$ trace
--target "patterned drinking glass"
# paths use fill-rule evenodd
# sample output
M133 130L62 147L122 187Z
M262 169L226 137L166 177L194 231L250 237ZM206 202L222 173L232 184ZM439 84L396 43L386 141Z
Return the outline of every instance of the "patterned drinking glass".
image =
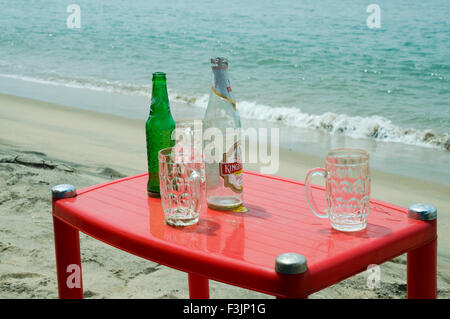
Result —
M198 222L202 199L202 183L200 173L200 164L192 161L191 154L187 154L177 151L175 147L160 150L158 155L159 161L160 195L166 223L173 226L186 226L194 224Z
M337 230L350 232L364 229L367 224L369 213L370 187L369 155L365 150L351 149L337 149L328 152L326 158L326 168L317 168L310 170L307 174L305 182L306 196L310 207L314 214L321 218L329 218L333 228ZM323 213L319 210L312 196L311 185L311 178L317 174L325 178L326 184L326 195L327 209Z
M201 119L183 119L175 122L176 123L176 127L172 134L172 139L175 140L175 145L176 151L186 154L190 154L192 161L200 164L200 172L203 183L205 180L205 165L203 159L203 139L202 141L203 135L202 127L203 129L203 124Z

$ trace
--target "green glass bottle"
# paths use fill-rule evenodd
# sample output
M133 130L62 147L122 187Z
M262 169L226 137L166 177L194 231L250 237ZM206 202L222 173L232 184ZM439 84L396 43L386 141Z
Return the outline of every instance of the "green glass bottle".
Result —
M170 111L166 82L166 74L162 72L154 72L152 81L153 83L151 104L149 117L146 123L147 161L148 159L148 177L147 191L149 196L158 197L160 193L158 152L162 149L174 146L174 142L171 138L172 133L175 128L175 122Z

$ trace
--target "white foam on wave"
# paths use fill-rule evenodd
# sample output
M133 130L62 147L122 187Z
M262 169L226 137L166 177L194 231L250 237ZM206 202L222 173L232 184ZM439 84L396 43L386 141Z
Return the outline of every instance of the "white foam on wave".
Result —
M430 129L424 130L420 130L412 128L402 128L392 123L392 121L381 116L371 116L367 117L355 116L351 116L344 114L338 114L331 112L316 115L314 114L303 113L300 109L283 107L274 108L263 105L259 105L253 102L243 102L237 104L241 116L248 118L281 122L291 126L303 128L317 129L332 134L342 134L354 138L368 138L380 141L393 142L428 147L432 147L450 150L450 136L446 134L439 135L435 133Z
M367 117L353 116L328 112L319 115L304 113L299 108L285 107L274 107L246 101L238 101L237 106L240 116L247 119L282 123L290 126L302 128L315 129L328 133L335 134L342 134L354 138L367 138L379 141L391 142L450 150L450 134L444 134L438 135L430 129L424 130L420 130L412 128L403 128L396 125L390 120L381 116L371 116ZM203 108L207 108L208 95L197 97L192 96L188 97L174 96L173 94L173 99Z
M201 96L189 95L180 94L169 89L168 91L169 97L169 99L175 101L187 104L190 104L200 108L206 109L208 103L209 97L209 95L205 94Z
M426 147L438 148L450 151L450 134L437 134L430 129L422 130L411 128L403 128L394 124L388 119L381 116L373 116L365 117L327 112L319 115L304 113L299 108L285 107L274 107L247 101L238 101L237 106L240 116L247 119L276 122L295 127L315 129L332 134L341 134L354 138L367 138L379 141L393 142ZM141 85L125 83L117 81L82 79L69 80L57 78L45 79L19 75L7 74L0 74L3 77L44 84L116 93L143 96L151 96L151 85ZM180 94L169 89L169 99L202 108L206 108L209 96L205 94L200 96Z
M128 84L118 81L114 81L91 79L66 79L58 77L52 77L50 76L46 78L33 77L21 75L7 74L0 73L1 78L2 77L14 79L48 85L70 87L68 88L86 89L111 93L117 93L131 95L148 96L151 91L151 85L149 86Z

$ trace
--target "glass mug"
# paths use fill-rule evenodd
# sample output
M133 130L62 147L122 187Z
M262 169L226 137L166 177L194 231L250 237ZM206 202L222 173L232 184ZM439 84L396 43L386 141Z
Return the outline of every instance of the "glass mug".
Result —
M336 230L349 232L363 230L367 225L369 213L370 187L369 155L366 151L357 149L347 149L343 148L329 151L326 156L326 168L317 168L310 170L307 174L305 182L306 197L309 205L314 214L321 218L329 218L332 226ZM326 179L326 195L327 209L323 212L319 210L313 198L311 188L311 178L316 175L320 175Z
M166 223L172 226L186 226L194 224L198 222L201 208L203 194L200 168L200 164L192 161L191 153L180 153L174 147L160 150L158 154L159 160L160 195Z
M176 123L176 127L172 134L172 139L175 140L175 147L177 152L182 152L186 154L191 153L192 161L200 164L200 171L202 179L202 182L205 182L205 164L203 160L203 139L203 123L201 119L184 119L174 122Z

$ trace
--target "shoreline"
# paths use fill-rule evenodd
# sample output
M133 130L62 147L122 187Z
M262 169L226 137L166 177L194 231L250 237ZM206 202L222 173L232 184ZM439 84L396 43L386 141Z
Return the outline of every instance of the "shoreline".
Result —
M105 146L112 138L127 150L145 155L145 134L143 130L146 118L141 120L113 114L43 101L31 98L0 93L0 109L2 113L0 117L5 132L11 129L17 132L28 134L27 137L19 137L17 133L12 140L3 138L6 134L0 134L0 143L13 146L19 144L22 149L36 145L40 147L50 147L46 140L54 140L49 155L70 161L73 154L77 159L78 153L67 152L67 147L58 147L55 138L50 135L56 133L50 129L58 129L58 139L63 143L73 142L75 146L79 141L83 146L95 144L90 138L92 133L97 133L95 146L100 146L100 142L105 142ZM324 164L324 158L313 154L300 152L280 144L280 161L284 162L287 157L292 166L308 164L305 168L312 168ZM428 181L423 179L405 176L371 168L371 172L384 179L388 178L400 178L404 184L422 183L428 187L432 185L441 186L450 189L450 187L437 181ZM146 170L146 158L134 159L126 165L112 164L128 171L132 167L130 174ZM289 175L294 175L296 179L304 180L307 170L301 170L301 174L293 170L288 173L286 169L280 167L279 171L274 175L293 178ZM180 112L177 108L172 106L172 112L175 120L189 117L184 110ZM47 135L39 137L29 133L34 129L19 123L19 121L34 124L35 129ZM97 165L101 162L110 163L125 162L108 160L101 154L95 154ZM121 133L111 130L114 125L121 126L125 128ZM15 110L5 109L6 104L14 106ZM245 164L258 170L258 164ZM37 128L43 119L46 127ZM143 135L143 140L136 140L135 136ZM302 158L302 161L295 162L295 158ZM72 136L75 131L79 136ZM62 119L68 119L64 124ZM97 127L93 126L94 122Z
M330 149L345 148L361 148L367 150L371 155L371 165L373 169L397 175L441 184L450 187L450 172L446 169L450 164L450 152L429 147L411 145L368 138L354 138L344 134L325 133L322 129L302 128L297 125L285 125L285 121L274 118L267 120L255 120L261 116L250 113L259 111L247 102L243 101L238 105L243 128L274 128L279 130L280 142L280 148L318 157L325 157L326 151ZM87 110L109 115L115 115L127 120L132 119L140 121L148 118L149 96L142 94L137 95L64 86L57 86L14 79L5 79L0 76L0 82L2 89L0 95L6 97L27 98L32 100L55 105L72 107L78 110ZM175 94L169 95L172 113L175 119L184 118L202 118L204 114L207 96L203 96L201 103L193 97L186 99ZM315 125L326 126L328 122L320 122ZM293 118L291 121L302 120ZM287 115L279 114L282 118Z
M80 188L112 179L146 171L146 152L144 127L145 119L139 120L49 103L26 98L0 94L0 177L0 213L4 221L1 230L0 251L5 251L0 270L0 298L44 296L52 299L56 296L51 222L48 197L51 186L61 183L71 183ZM184 280L184 274L148 262L111 249L83 235L83 241L87 241L87 257L83 261L87 269L86 287L110 280L101 287L114 292L108 295L98 292L88 292L89 297L148 298L185 298L184 294L187 288L182 284L176 284L172 291L158 283L162 293L144 294L141 282L155 284L163 277L172 282ZM372 184L371 197L405 207L416 202L429 202L438 208L438 277L439 297L450 297L450 236L448 230L450 225L449 202L450 187L440 184L392 174L371 168ZM382 265L384 288L377 292L365 287L365 277L363 273L314 295L315 298L403 298L405 292L398 288L406 277L404 255ZM324 164L324 158L280 148L280 169L275 175L303 181L308 170ZM260 294L227 287L214 282L215 297L228 298L262 298ZM15 156L40 163L44 160L55 164L51 170L12 163ZM124 278L122 273L113 273L122 269L125 274L127 267L136 272L135 278ZM121 266L112 256L120 256L130 261ZM244 164L244 168L259 171L259 164ZM34 288L21 293L20 286L28 284ZM38 274L22 278L17 272ZM45 279L52 284L44 288L41 281ZM10 288L16 284L18 288L13 294ZM125 280L127 288L120 288ZM101 253L106 250L106 257Z

